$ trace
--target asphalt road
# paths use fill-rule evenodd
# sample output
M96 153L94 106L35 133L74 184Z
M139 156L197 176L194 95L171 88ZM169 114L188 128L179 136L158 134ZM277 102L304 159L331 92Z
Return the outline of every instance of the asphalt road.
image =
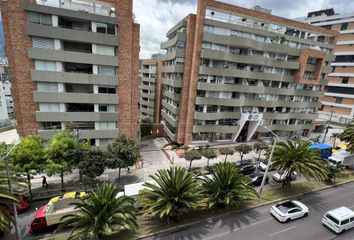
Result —
M269 212L271 205L261 207L246 211L240 214L218 218L213 220L207 221L200 223L181 231L158 237L145 238L146 240L150 239L169 240L191 240L195 239L212 240L281 240L354 240L354 228L338 235L332 232L321 223L321 219L325 212L331 209L342 206L346 206L354 210L354 183L341 186L309 194L297 199L309 206L310 214L308 217L292 221L288 223L279 223L271 216Z

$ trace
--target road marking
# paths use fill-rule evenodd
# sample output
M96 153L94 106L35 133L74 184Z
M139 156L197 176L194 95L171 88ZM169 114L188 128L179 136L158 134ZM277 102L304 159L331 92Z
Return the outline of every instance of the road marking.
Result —
M227 234L236 232L240 230L242 230L248 227L253 226L258 224L263 223L272 219L274 219L273 217L269 217L269 218L264 219L260 221L255 222L245 225L233 230L234 231L225 231L221 233L205 238L203 238L204 240L213 239L220 237Z
M289 227L279 231L275 232L269 235L272 237L275 235L288 231L292 229L296 228L296 226L291 226L293 227Z

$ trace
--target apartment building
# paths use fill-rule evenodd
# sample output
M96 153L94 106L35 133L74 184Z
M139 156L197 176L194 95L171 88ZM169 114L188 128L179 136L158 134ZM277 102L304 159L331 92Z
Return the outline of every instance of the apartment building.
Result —
M140 67L139 71L140 77L140 97L139 101L140 107L140 119L142 120L147 118L150 119L152 123L159 124L161 120L160 114L161 110L161 97L162 93L161 82L161 69L162 63L161 59L142 59L140 62Z
M334 49L335 60L331 63L332 71L328 76L328 84L325 90L325 95L320 99L323 105L319 112L320 113L319 118L326 121L331 118L331 123L335 125L342 126L348 124L353 119L354 113L354 33L354 13L346 14L336 14L332 8L318 11L312 12L309 12L306 17L296 19L304 22L327 29L331 29L339 32L339 35L337 43Z
M65 130L70 122L79 130L79 137L91 139L91 145L104 146L121 132L136 138L138 130L138 100L139 42L139 25L134 23L132 12L132 0L104 0L100 1L90 0L18 0L1 2L1 7L5 36L5 43L9 64L9 75L11 79L18 133L22 136L38 132L47 141L56 131Z
M331 71L330 64L334 57L332 53L337 37L337 32L292 20L271 15L270 11L257 7L253 10L243 8L211 0L199 0L196 14L189 14L166 33L167 40L161 44L161 48L167 51L162 69L163 98L162 103L162 121L166 135L171 140L182 144L247 141L259 135L270 134L264 126L281 136L308 135L315 127L314 120L318 117L317 110L321 105L319 100L323 95L323 90L326 83L326 74Z

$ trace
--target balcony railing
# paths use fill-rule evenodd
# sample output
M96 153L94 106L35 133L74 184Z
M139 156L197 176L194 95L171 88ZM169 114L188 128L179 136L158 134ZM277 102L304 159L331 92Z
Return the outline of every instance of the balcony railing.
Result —
M87 2L84 0L36 0L37 4L55 7L68 9L78 11L86 12L105 16L115 17L115 9L114 7L104 6L91 2Z

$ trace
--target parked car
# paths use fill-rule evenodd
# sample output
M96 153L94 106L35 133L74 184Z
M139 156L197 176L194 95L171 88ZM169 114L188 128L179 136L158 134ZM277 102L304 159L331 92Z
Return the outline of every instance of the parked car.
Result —
M248 163L242 163L236 166L241 170L242 174L247 175L248 175L255 172L255 168L252 164Z
M26 196L19 194L14 194L14 195L18 200L18 202L16 206L16 209L18 213L22 213L28 210L30 205L26 197ZM3 211L12 212L13 209L12 209L11 205L0 205L0 207Z
M286 171L279 170L275 172L272 177L275 181L280 183L284 182L284 179L285 181L287 174L288 176L288 172ZM295 172L294 171L291 175L291 176L290 180L292 181L296 180L297 176L297 173Z
M250 178L250 185L253 186L260 186L264 175L264 173L253 173L247 176ZM269 178L267 175L266 178L265 183L267 184L269 182Z
M354 227L354 211L348 208L343 206L329 211L324 215L322 219L322 223L327 227L332 230L336 233L340 233L344 231Z
M292 200L288 200L283 202L282 202L272 206L270 211L271 215L281 222L288 222L288 221L307 216L309 214L309 210L307 206L302 203L298 201Z
M258 165L258 170L262 171L266 171L265 170L268 164L268 160L267 160L260 162ZM277 170L276 169L275 165L272 164L270 165L268 170L271 171Z

